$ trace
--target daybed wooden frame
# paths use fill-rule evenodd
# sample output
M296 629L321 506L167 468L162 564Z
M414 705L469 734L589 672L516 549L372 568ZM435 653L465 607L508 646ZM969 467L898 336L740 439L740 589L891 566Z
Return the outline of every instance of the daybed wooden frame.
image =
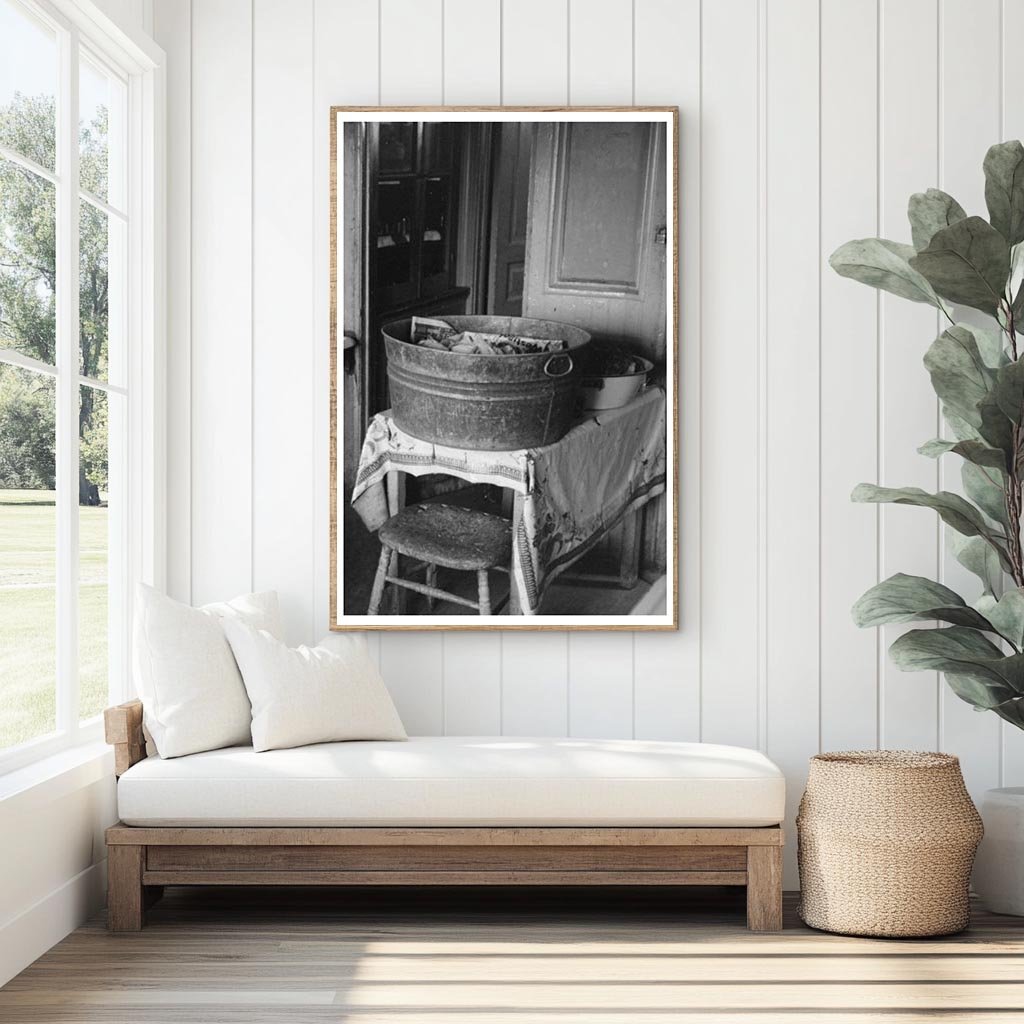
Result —
M782 828L558 827L134 827L117 824L108 829L108 927L115 932L140 930L147 907L160 898L165 885L717 885L746 886L747 924L752 931L776 931L782 929ZM118 776L147 756L142 726L142 703L135 700L105 711L105 735L115 751L115 771Z

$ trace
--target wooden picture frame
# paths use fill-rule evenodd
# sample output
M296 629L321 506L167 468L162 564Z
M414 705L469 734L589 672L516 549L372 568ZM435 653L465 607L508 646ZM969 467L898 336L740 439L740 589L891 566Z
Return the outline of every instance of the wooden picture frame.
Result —
M330 109L330 598L331 630L673 630L678 628L679 388L678 381L679 115L676 107L335 107ZM453 472L452 447L386 422L391 434L379 433L389 410L381 324L414 316L514 317L518 277L521 316L578 326L631 356L661 354L642 400L652 406L648 437L661 422L662 444L653 459L644 446L630 465L647 467L648 478L630 475L626 495L601 493L602 505L589 517L600 523L550 543L540 532L552 519L550 508L541 515L531 446L523 445L518 463L480 470L476 451ZM442 581L416 549L390 550L366 533L405 507L407 479L434 503L443 503L445 483L422 482L432 471L485 489L482 501L501 500L491 511L512 521L511 563L461 575L458 569L441 562ZM513 178L515 129L533 146L521 198L507 201L526 225L521 266L505 273L519 254L513 241L496 254L504 178ZM585 175L603 173L621 183L624 165L635 174L634 201L611 211L615 229L598 236L581 198L595 194ZM569 580L584 555L593 563L554 612L540 602L553 580ZM639 411L584 414L583 422L611 432ZM355 489L361 502L373 506L373 527L362 527L351 508ZM380 455L365 452L371 427L392 446ZM395 453L407 441L424 442L402 462ZM611 308L614 331L592 326ZM366 486L366 467L394 466L381 472ZM602 238L617 240L606 259ZM602 130L620 145L605 145Z

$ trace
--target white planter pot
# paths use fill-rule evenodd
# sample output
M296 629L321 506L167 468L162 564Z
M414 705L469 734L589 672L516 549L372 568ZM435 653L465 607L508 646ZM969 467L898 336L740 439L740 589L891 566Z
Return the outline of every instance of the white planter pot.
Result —
M987 909L996 913L1024 916L1024 786L989 790L985 793L980 807L985 829L985 834L978 851L973 874L973 887Z

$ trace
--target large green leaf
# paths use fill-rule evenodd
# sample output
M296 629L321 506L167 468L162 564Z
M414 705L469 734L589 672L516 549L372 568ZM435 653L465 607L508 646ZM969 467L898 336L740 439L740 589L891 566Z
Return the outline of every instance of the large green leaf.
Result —
M854 605L852 611L855 624L860 627L872 627L889 623L919 620L938 620L982 630L992 630L991 625L980 612L971 607L955 592L939 583L920 577L899 573L879 583L867 591Z
M1014 245L1024 240L1024 148L1020 141L1015 140L993 145L987 152L983 164L986 182L985 187L985 198L992 226L1003 235L1008 244Z
M1024 656L1018 654L1007 656L977 630L959 626L930 630L912 630L897 639L888 650L894 663L903 671L927 671L934 670L966 677L984 684L971 702L980 707L990 708L1021 695L1024 682Z
M967 329L973 336L985 365L992 369L997 369L1009 363L1011 359L1004 346L1004 337L1001 331L993 330L974 324L960 323L956 325Z
M935 458L951 452L960 456L967 461L975 465L997 469L1001 471L1006 468L1006 457L1003 451L991 447L980 441L972 439L964 440L948 440L936 438L919 447L918 452L930 458Z
M969 423L947 406L943 405L942 410L943 418L957 440L980 440L981 436L978 428Z
M1018 651L1024 648L1024 589L1015 588L1007 591L998 599L991 595L985 595L976 602L976 607L980 614L989 621L999 634L1011 643Z
M1006 453L1007 465L1011 465L1013 461L1019 455L1014 450L1013 424L1000 407L994 393L989 393L978 403L978 412L981 418L979 433L984 441L991 447L997 448Z
M941 308L941 303L933 288L921 274L910 266L908 260L916 253L912 247L884 239L871 238L850 241L839 247L828 260L836 273L913 301L925 303Z
M1005 477L1001 471L990 467L984 467L966 462L960 469L965 492L970 499L992 520L1001 526L1005 533L1006 525L1005 498Z
M889 488L861 482L854 490L851 497L854 502L903 504L934 509L949 526L965 536L981 536L995 547L1005 565L1009 567L1009 560L1005 550L1005 538L986 522L982 513L962 497L952 492L942 491L932 494L918 488Z
M995 383L996 372L986 365L973 334L967 326L958 324L943 331L931 344L924 357L924 364L930 375L933 388L946 407L974 426L979 428L982 422L978 405L989 393Z
M1005 238L982 218L973 215L937 232L926 249L909 259L911 267L925 277L938 295L952 302L973 307L993 316L1003 299L1010 261L1009 247Z
M929 189L924 193L916 193L911 196L908 206L908 217L911 225L914 248L919 251L927 247L936 232L966 217L966 212L956 200L940 189Z
M996 371L993 393L995 399L1001 411L1011 420L1016 423L1021 423L1024 418L1024 360L1018 360Z
M990 710L1021 727L1023 721L1011 716L1019 704L1021 697L1008 687L993 683L987 676L974 676L946 671L943 678L957 697L974 707L976 711ZM1019 717L1019 709L1015 712Z
M988 542L978 536L967 538L951 530L946 536L949 546L957 561L980 580L985 594L991 595L1000 589L1003 579L1003 569L999 555Z

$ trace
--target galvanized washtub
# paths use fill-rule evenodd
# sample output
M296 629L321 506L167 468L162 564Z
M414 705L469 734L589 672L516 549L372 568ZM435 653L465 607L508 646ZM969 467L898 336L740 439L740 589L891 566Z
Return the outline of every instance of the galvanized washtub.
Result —
M382 328L386 348L393 417L398 427L417 438L435 443L476 450L513 450L553 443L567 432L574 416L576 386L580 373L580 353L590 341L590 333L568 324L538 319L480 316L444 316L445 321L458 330L565 341L568 349L563 352L515 355L488 355L450 352L424 347L410 342L411 319L392 322Z

